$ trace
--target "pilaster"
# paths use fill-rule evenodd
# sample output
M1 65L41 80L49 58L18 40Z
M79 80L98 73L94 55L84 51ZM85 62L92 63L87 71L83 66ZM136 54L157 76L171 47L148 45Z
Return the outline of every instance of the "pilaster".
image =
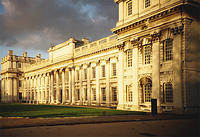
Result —
M161 103L160 90L160 42L161 41L157 40L153 42L152 49L152 97L153 99L157 99L157 107L158 113L161 112L161 108L160 107Z
M118 45L119 50L118 55L119 55L119 59L117 68L118 72L117 74L118 84L118 97L119 97L117 109L123 109L124 99L124 77L123 79L124 75L124 71L123 73L124 69L124 44L119 44L121 45Z

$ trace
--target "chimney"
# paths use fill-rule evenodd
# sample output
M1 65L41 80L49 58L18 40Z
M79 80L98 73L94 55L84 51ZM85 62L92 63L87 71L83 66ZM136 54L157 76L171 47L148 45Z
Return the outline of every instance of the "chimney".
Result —
M23 55L23 57L27 57L27 52L24 52Z
M8 55L13 55L13 50L8 50Z

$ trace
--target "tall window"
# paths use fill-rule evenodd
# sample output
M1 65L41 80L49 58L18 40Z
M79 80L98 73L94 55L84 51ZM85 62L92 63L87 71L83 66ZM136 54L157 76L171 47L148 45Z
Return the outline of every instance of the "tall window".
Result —
M80 89L75 90L77 91L77 99L79 102L80 98Z
M126 88L127 96L127 100L128 102L132 102L133 100L132 89L132 85L127 85Z
M112 87L112 91L113 97L112 96L113 101L117 101L117 87Z
M163 41L163 60L166 61L173 60L173 40L171 39L167 39Z
M116 63L112 63L112 76L116 76Z
M151 47L148 45L144 47L144 63L146 64L150 64L151 62L151 52L152 54Z
M77 82L79 79L79 70L76 70Z
M129 0L127 3L127 14L128 16L132 15L132 0Z
M92 88L93 100L94 101L96 101L96 88Z
M106 101L106 88L104 87L105 88L101 88L102 96L102 101Z
M22 81L19 81L19 87L22 87Z
M66 94L66 99L69 100L69 89L67 89Z
M127 50L127 65L128 67L132 67L132 50Z
M150 7L150 0L145 0L145 8Z
M96 67L92 67L92 78L96 78Z
M85 100L87 100L87 88L84 88Z
M163 93L163 103L173 103L173 88L171 83L165 83L167 84L163 84L163 90L164 88Z
M150 83L147 83L144 87L144 101L147 102L151 102L151 101L152 87Z
M86 81L87 77L87 69L84 69L84 78Z
M20 62L16 63L18 64L18 68L21 68L21 63Z
M103 65L101 66L102 72L102 77L105 77L105 65Z
M67 70L66 75L67 82L69 82L69 70L68 72Z

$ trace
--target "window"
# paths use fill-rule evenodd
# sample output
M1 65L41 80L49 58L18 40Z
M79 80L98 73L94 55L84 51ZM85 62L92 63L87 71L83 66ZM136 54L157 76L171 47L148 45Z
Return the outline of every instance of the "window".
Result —
M150 7L150 0L145 0L145 8Z
M173 60L173 40L171 39L166 39L168 40L164 40L163 43L163 52L164 50L163 55L163 60L166 61Z
M101 66L102 72L102 77L105 77L105 65L103 65Z
M66 75L67 82L69 82L69 70L68 72L67 70Z
M69 89L66 89L66 99L69 100Z
M92 88L93 100L94 101L96 101L96 88Z
M132 50L127 50L127 65L128 67L132 67Z
M18 62L18 68L21 68L21 64L22 63Z
M76 70L76 76L78 82L79 79L79 70Z
M150 83L149 83L145 85L144 88L144 101L147 102L151 102L151 99L152 87Z
M85 100L87 100L87 88L84 88Z
M92 67L92 78L96 78L96 67Z
M144 47L144 63L146 64L150 64L151 62L151 49L150 45L148 45Z
M101 88L102 96L102 101L106 101L106 88L104 87L105 88Z
M112 76L116 76L116 63L112 63Z
M113 101L117 101L117 87L112 87L113 99Z
M163 90L164 88L163 95L163 101L161 102L166 103L173 103L173 88L171 83L165 83L167 84L163 84Z
M132 85L127 85L126 88L127 96L127 100L128 102L132 102L133 101L132 90Z
M80 98L80 89L75 90L77 91L77 99L79 102Z
M87 77L87 69L84 69L84 78L86 81Z
M19 87L22 87L22 81L19 81Z
M132 0L129 0L127 3L127 12L128 16L132 15Z

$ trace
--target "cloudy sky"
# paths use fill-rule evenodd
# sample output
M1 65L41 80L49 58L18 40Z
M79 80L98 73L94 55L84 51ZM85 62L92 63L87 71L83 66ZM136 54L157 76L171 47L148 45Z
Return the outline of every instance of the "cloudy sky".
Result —
M72 36L78 39L85 37L92 41L99 39L112 34L110 29L114 27L116 23L118 17L118 13L117 4L115 4L113 0L0 0L0 58L6 55L8 49L13 49L15 54L22 54L23 51L28 51L28 55L35 56L38 52L42 53L43 57L47 57L48 55L45 51L50 47L50 43L58 44L66 40Z

